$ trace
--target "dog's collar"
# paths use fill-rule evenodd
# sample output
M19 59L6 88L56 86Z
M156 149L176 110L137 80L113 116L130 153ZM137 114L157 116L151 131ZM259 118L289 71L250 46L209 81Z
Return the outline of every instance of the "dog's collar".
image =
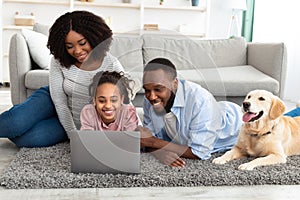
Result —
M255 133L250 133L250 136L253 137L260 137L265 136L272 133L270 132L272 131L268 131L268 132L261 134L256 133L254 134Z

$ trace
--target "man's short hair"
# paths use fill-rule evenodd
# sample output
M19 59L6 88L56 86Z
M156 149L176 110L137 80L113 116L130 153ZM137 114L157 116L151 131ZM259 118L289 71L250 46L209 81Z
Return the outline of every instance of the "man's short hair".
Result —
M177 77L177 73L175 65L169 60L165 58L156 58L148 62L144 68L144 72L149 71L153 71L161 69L162 70L167 74L170 75L170 76L172 80L176 78Z

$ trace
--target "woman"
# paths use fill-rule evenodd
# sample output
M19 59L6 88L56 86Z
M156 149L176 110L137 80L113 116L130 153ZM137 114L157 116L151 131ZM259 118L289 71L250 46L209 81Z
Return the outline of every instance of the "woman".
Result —
M58 18L50 28L48 42L47 46L53 56L50 68L50 92L48 85L39 89L26 100L0 115L0 137L7 137L19 147L44 147L53 145L67 140L71 130L80 128L80 113L83 106L89 102L88 87L94 75L99 71L124 71L119 61L108 52L112 37L112 30L107 26L102 18L88 11L75 11L66 13Z

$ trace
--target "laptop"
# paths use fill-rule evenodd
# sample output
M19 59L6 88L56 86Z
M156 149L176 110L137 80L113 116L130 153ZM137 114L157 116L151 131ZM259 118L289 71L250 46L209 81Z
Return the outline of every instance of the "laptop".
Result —
M140 173L140 133L137 131L102 131L80 130L74 130L71 135L70 141L71 151L71 172L76 173L110 173L114 174L121 173L136 174Z

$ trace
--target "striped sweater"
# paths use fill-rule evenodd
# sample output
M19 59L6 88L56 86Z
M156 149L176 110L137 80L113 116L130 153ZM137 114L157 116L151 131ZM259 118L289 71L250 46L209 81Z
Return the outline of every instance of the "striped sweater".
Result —
M102 65L98 69L91 71L86 71L79 68L73 65L68 69L61 66L59 62L52 57L50 71L50 91L51 97L56 109L58 116L59 120L69 136L71 131L75 129L80 129L80 113L83 107L91 101L91 97L89 95L88 88L92 80L94 75L99 71L124 71L124 70L120 62L115 57L108 53L103 60Z

